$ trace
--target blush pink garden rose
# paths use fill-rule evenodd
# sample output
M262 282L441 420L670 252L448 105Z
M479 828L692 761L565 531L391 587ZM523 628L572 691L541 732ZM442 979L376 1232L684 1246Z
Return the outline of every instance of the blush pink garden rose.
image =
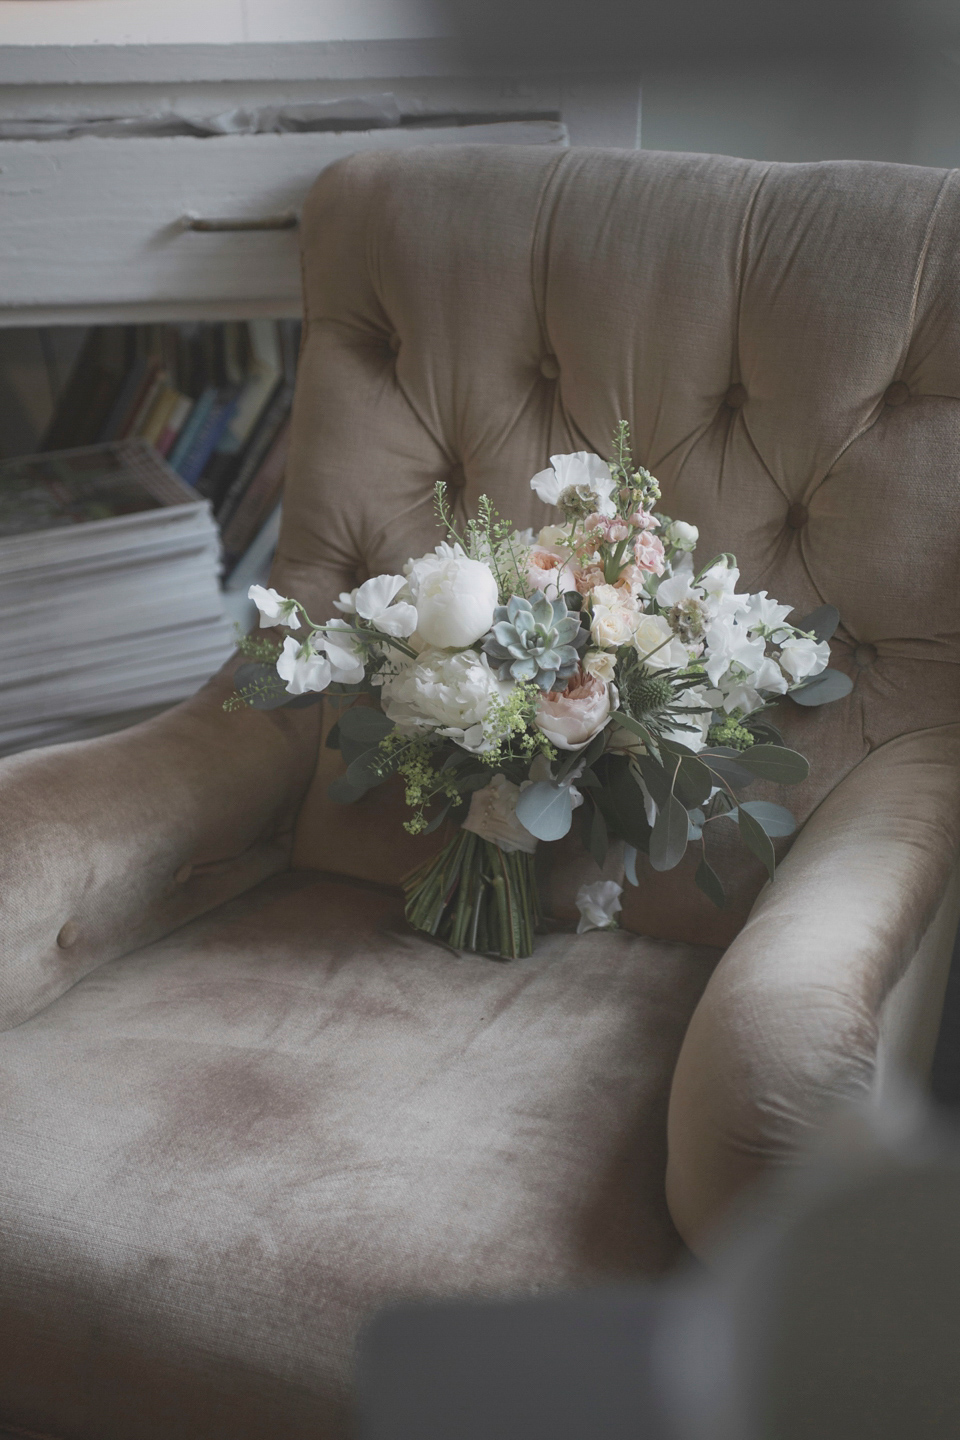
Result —
M536 720L537 725L551 743L563 750L581 750L604 726L618 703L617 687L581 670L568 683L563 691L550 691L540 696Z
M533 544L525 555L525 577L531 590L542 592L551 600L557 599L563 592L576 590L576 577L569 551L553 546Z
M634 544L635 561L638 568L649 573L659 575L663 574L666 562L663 544L659 537L647 530L643 530L637 535Z

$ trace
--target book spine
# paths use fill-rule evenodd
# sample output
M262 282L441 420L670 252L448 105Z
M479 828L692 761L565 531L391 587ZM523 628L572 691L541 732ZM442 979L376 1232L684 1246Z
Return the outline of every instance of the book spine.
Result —
M197 432L190 447L177 468L182 478L192 486L198 480L224 429L229 421L236 403L236 393L232 390L221 391L204 422Z
M160 455L166 457L172 448L193 408L194 403L188 396L175 393L175 403L155 443L155 447Z
M206 419L216 400L217 392L214 387L208 387L196 402L189 417L185 423L176 442L169 455L169 462L172 468L178 472L192 445L197 434L205 423Z
M246 449L239 469L217 510L217 520L222 530L227 528L248 487L257 473L266 455L290 412L292 401L292 387L284 384L277 393L263 417Z
M280 498L285 472L290 439L290 421L288 417L283 424L261 466L223 532L222 540L226 566L229 571L248 547L269 513Z

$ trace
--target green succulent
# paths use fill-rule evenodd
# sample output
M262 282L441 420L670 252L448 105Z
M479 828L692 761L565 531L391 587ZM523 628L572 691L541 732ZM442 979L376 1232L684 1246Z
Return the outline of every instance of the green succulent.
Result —
M558 681L564 683L573 676L579 663L579 653L587 643L588 631L581 628L579 616L569 610L562 598L551 602L542 594L531 600L518 596L512 596L507 605L496 608L491 632L484 641L483 650L498 669L499 678L535 683L543 691L554 689Z

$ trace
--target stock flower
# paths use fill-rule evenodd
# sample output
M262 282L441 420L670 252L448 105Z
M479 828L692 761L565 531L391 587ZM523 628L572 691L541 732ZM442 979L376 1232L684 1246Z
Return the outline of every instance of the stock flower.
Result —
M569 551L556 546L536 544L529 547L524 557L525 578L531 589L542 592L551 600L558 598L561 593L576 590L576 579Z
M577 933L582 934L595 929L616 929L616 916L621 910L622 886L611 880L601 880L580 886L575 902L581 917L577 927Z
M493 698L506 699L510 685L501 685L486 658L471 650L453 653L446 649L426 647L416 660L384 679L381 688L381 703L386 717L405 733L425 733L435 730L475 754L489 746L483 724Z
M609 466L597 455L582 451L569 454L551 456L550 468L540 471L530 481L531 488L545 504L559 506L576 501L586 504L601 515L611 517L617 513L612 497L615 482Z
M282 625L290 629L300 629L300 622L296 609L296 601L281 596L275 589L252 585L248 589L248 598L253 601L259 612L259 628L269 628L276 625Z
M434 553L412 563L407 581L408 588L416 607L417 617L416 629L427 645L443 649L464 649L479 640L490 630L498 600L498 584L489 567L481 561L468 558L459 545L440 544Z
M563 691L548 691L539 697L535 724L560 750L581 750L603 728L617 704L617 692L615 686L587 673L580 673L569 680Z
M660 575L664 572L666 563L663 542L649 530L643 530L636 537L633 548L637 567L645 572Z

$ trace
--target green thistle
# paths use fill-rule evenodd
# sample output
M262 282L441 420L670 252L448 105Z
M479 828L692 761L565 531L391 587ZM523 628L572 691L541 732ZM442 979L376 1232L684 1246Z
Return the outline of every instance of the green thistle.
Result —
M666 677L645 671L641 668L632 668L624 678L621 690L621 700L630 715L638 720L657 714L669 707L674 698L674 688Z
M553 690L558 682L566 683L578 669L580 651L586 644L588 632L581 628L579 616L569 611L562 598L552 602L541 594L531 601L519 596L512 596L507 605L496 607L492 632L484 641L483 650L498 669L499 677L534 684L544 691Z

